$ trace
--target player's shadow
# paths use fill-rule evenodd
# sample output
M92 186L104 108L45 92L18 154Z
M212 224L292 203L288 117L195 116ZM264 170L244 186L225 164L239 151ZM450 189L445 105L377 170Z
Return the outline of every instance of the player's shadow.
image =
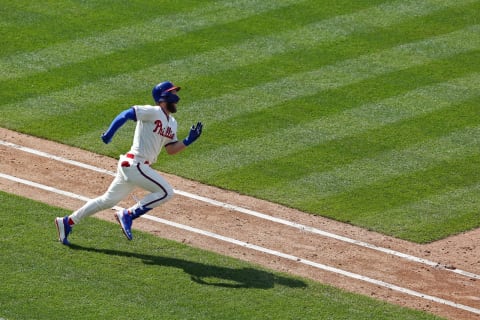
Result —
M252 288L267 289L274 288L275 284L295 288L303 288L308 285L303 281L274 274L263 270L252 268L241 268L237 269L233 268L212 265L181 259L130 252L106 249L91 248L73 244L69 248L76 250L80 250L118 256L134 258L142 260L144 264L168 267L173 267L181 269L186 273L190 275L192 281L204 285L232 288Z

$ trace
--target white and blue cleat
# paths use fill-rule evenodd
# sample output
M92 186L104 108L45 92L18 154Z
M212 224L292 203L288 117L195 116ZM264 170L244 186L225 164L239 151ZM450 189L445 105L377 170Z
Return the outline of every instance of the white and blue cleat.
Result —
M124 234L128 240L132 240L133 236L131 230L132 222L132 218L127 209L124 209L120 210L115 213L115 217L118 222L119 223Z
M56 217L55 222L58 234L58 238L61 243L65 245L70 245L70 243L68 240L68 235L71 233L72 229L68 222L68 216L64 216L66 217Z

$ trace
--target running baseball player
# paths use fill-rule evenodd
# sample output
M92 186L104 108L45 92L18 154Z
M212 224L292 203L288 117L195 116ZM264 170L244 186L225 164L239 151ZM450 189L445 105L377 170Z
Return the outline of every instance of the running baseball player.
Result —
M129 152L119 157L116 176L106 192L101 196L89 201L83 206L68 216L55 218L55 222L60 242L65 245L70 245L68 237L72 231L73 226L83 219L100 211L113 207L133 191L134 187L138 186L151 192L130 208L116 211L115 217L127 239L132 240L133 236L131 231L132 221L169 200L174 194L172 187L158 172L149 166L156 162L161 149L165 147L166 152L171 155L181 152L201 135L203 126L201 122L191 127L188 136L182 141L177 140L177 123L172 114L177 112L177 104L180 99L177 93L181 88L169 81L165 81L155 86L151 92L156 106L144 105L137 105L123 111L113 120L108 129L101 137L104 143L110 143L117 130L129 120L136 121L136 126L132 145Z

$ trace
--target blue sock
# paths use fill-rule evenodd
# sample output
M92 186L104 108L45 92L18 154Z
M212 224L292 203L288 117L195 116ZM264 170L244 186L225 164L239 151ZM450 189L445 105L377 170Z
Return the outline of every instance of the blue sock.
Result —
M141 216L151 210L151 208L143 207L137 207L137 208L131 211L132 220L137 218Z

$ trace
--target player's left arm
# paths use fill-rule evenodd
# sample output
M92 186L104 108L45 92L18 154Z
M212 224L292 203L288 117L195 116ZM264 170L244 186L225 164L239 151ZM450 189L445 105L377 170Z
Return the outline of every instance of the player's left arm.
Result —
M189 135L182 141L178 141L165 145L165 148L168 154L172 155L180 152L184 150L191 144L199 138L202 133L203 125L201 122L198 122L197 125L192 125L191 130L190 128Z

